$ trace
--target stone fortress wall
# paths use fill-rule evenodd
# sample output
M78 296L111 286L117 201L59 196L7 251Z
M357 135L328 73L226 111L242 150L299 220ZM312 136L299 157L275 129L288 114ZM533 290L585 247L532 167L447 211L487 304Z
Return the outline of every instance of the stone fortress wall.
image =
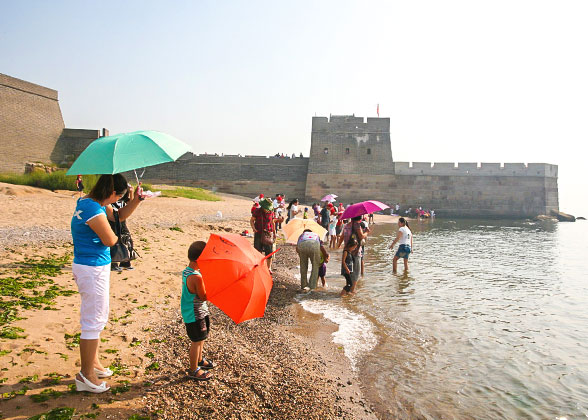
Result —
M403 208L420 206L435 210L440 216L461 217L530 217L558 209L557 166L543 163L480 163L455 163L393 162L389 118L365 118L352 115L333 116L312 118L310 158L282 158L259 156L221 156L186 154L177 161L147 168L144 179L149 182L200 187L217 191L253 197L262 192L267 195L283 193L290 199L297 198L306 203L317 201L326 193L336 193L344 203L375 199L390 204L400 203ZM108 134L107 130L65 129L58 101L57 91L0 74L0 172L24 172L25 162L34 161L68 165L95 139Z
M232 155L218 156L187 153L175 162L162 164L152 167L146 168L144 178L148 182L189 186L204 188L216 191L254 197L261 193L270 194L283 193L288 197L304 197L309 158L282 158L259 156L240 156Z
M0 73L0 171L5 172L23 172L25 161L42 162L50 162L53 149L64 128L64 123L58 101L58 92L54 90L5 75Z
M58 100L58 91L0 73L0 172L24 172L25 162L34 162L64 164L71 164L87 145L103 134L104 130L66 129Z
M307 202L316 201L329 192L336 193L343 202L354 202L373 199L392 205L399 202L403 208L420 206L435 210L439 215L455 217L530 217L540 214L548 214L551 209L558 210L557 165L531 163L527 165L520 163L457 163L393 162L392 158L389 126L390 118L364 118L352 116L313 117L310 161L305 198Z

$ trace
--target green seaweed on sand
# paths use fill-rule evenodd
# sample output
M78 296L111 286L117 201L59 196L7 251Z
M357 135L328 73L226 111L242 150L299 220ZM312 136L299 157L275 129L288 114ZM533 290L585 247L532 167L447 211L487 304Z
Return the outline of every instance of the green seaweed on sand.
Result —
M146 373L147 372L152 371L159 371L160 369L160 367L159 362L153 362L145 368Z
M122 381L118 381L120 385L112 387L111 390L111 394L115 395L130 391L131 387L130 381L126 380L120 380Z
M14 398L17 396L21 395L25 395L30 388L26 387L28 386L24 386L19 390L15 390L1 394L2 400L9 400Z
M64 336L67 348L71 350L76 347L79 347L80 341L80 333L71 334L65 333Z
M38 354L43 354L47 355L47 353L46 351L38 350L32 347L26 347L20 352L16 354L19 356L20 356L25 353Z
M125 312L125 314L120 316L121 317L112 318L111 321L113 322L117 322L124 319L128 318L132 313L132 311L131 309L127 309Z
M12 350L0 350L0 356L3 356L8 354L12 352Z
M50 372L52 373L45 374L46 379L44 381L51 385L57 385L61 382L60 381L65 377L55 372Z
M147 352L145 355L145 357L152 359L156 356L153 355L155 354L151 352Z
M69 262L71 255L57 256L51 254L45 257L37 258L27 258L23 261L16 264L17 268L3 269L0 273L0 326L4 326L23 318L19 317L19 310L33 309L54 310L55 301L58 296L69 296L78 292L54 284L52 277L59 275L62 271L63 266ZM24 338L24 336L12 334L7 330L3 330L2 338Z
M183 233L183 229L182 231L181 227L177 226L174 226L169 228L170 230L179 232Z
M73 418L75 412L75 408L67 407L59 407L54 409L53 409L48 412L39 414L28 418L28 420L69 420Z
M3 327L0 331L0 338L13 339L25 338L28 336L19 334L19 333L24 332L24 329L17 327Z
M104 352L108 354L115 354L119 351L116 349L105 349Z
M36 373L35 375L24 377L18 381L20 382L18 383L30 383L38 380L38 376Z
M113 361L109 367L112 371L114 375L124 375L122 376L130 375L129 367L121 363L120 359L117 358L115 361Z
M54 399L58 398L64 394L63 392L49 388L42 391L38 394L34 394L29 396L31 400L37 403L39 403L47 401L50 399Z

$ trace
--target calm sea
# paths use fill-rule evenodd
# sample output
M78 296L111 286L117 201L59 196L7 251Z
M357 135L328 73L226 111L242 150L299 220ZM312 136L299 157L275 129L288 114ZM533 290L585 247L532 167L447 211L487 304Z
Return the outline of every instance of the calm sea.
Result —
M356 296L346 300L336 296L344 281L339 274L340 252L336 253L328 268L328 289L300 298L304 309L322 314L341 326L332 339L342 346L362 379L366 392L386 418L477 419L572 419L588 417L588 222L565 223L485 220L449 221L439 220L412 223L415 253L411 256L409 274L394 275L391 271L392 251L386 249L398 227L392 224L376 225L367 247L366 275Z

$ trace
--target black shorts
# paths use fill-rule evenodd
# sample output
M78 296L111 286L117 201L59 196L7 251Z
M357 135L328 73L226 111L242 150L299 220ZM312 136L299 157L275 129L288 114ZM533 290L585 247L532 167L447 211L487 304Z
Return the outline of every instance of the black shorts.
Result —
M192 342L197 342L201 341L206 340L209 332L210 326L210 320L208 314L205 318L197 320L191 323L185 323L186 329L188 336Z
M77 191L82 192L83 192L84 188L84 187L83 183L79 183L77 189Z
M267 256L268 255L274 251L274 246L275 244L270 245L266 245L262 244L261 239L261 232L260 234L259 232L254 234L254 248L260 252Z

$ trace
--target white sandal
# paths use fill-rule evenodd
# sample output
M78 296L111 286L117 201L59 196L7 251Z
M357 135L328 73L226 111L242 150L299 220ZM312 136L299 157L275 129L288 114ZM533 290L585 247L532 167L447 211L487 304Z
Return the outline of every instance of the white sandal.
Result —
M79 375L82 379L82 382L75 377L76 391L81 392L85 391L98 394L98 393L102 393L107 391L111 388L105 383L107 382L103 382L99 385L96 385L91 382L85 378L80 370Z
M95 368L94 370L96 374L99 379L103 378L107 378L112 376L113 375L113 371L108 368L106 368L102 371L98 369Z

